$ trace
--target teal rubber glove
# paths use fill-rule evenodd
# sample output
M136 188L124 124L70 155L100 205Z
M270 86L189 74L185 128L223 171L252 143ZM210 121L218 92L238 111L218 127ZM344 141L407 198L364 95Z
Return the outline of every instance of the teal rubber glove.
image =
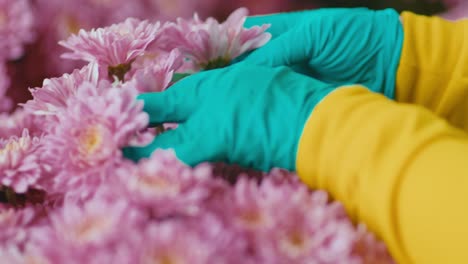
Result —
M167 131L156 137L152 143L144 147L132 147L124 149L124 156L136 161L150 156L156 148L166 149L173 148L179 159L191 166L207 161L215 162L222 161L266 171L274 167L279 167L295 171L296 151L304 125L315 105L336 87L295 72L288 67L273 68L240 63L230 67L202 72L182 79L164 92L141 94L139 99L144 101L144 110L150 115L150 123L153 125L165 122L181 123L177 129Z
M348 9L340 8L338 9L322 9L290 13L282 13L270 15L249 17L244 24L245 28L270 22L271 26L269 30L273 38L269 43L238 60L253 64L269 66L289 66L300 72L325 82L336 84L352 83L361 84L376 92L384 94L391 99L395 99L395 86L397 69L399 64L404 34L399 15L394 9L374 11L363 8Z

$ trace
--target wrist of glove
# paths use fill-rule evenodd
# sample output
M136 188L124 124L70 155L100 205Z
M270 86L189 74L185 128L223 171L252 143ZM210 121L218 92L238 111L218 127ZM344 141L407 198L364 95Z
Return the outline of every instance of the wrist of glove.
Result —
M233 163L266 171L274 167L279 167L295 171L297 146L305 123L316 105L336 87L297 73L286 67L271 68L240 63L230 67L198 73L183 79L164 92L142 94L137 98L144 101L144 110L150 115L150 123L155 124L167 122L180 123L179 127L157 136L152 143L144 147L133 147L124 149L124 155L129 158L135 160L150 156L153 151L158 148L166 149L173 148L177 156L185 163L193 166L204 161Z

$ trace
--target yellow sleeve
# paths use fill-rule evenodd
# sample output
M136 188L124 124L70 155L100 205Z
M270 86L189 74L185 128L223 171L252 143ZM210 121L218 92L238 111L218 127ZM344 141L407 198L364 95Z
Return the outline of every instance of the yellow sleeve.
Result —
M416 15L409 12L405 12L401 14L404 31L404 40L399 67L397 71L396 90L396 101L422 105L448 121L453 125L468 131L468 26L468 19L455 22L445 20L441 18Z
M314 110L304 128L299 144L296 163L298 175L309 187L324 189L330 192L333 197L342 202L353 219L364 223L383 240L398 263L432 264L451 263L449 264L468 263L468 134L452 126L421 106L401 104L387 99L382 95L370 92L360 85L337 89L325 98Z

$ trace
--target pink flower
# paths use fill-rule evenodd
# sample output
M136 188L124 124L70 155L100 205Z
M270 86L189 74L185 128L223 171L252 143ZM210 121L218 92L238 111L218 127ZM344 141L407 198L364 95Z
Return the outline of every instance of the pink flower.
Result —
M36 115L56 115L59 111L64 110L67 106L67 101L76 94L78 87L85 82L88 82L92 84L97 85L102 78L98 65L94 63L91 63L79 70L75 70L72 74L65 74L58 78L45 79L41 88L30 89L33 99L23 104L24 108L28 111Z
M212 197L213 193L225 191L228 187L225 183L219 180L213 179L211 166L204 164L200 165L193 169L187 166L177 159L173 151L167 150L156 150L150 158L141 160L137 165L122 171L116 172L120 179L119 187L112 186L110 191L121 190L133 203L147 211L151 211L152 216L158 219L170 216L184 216L197 215L204 212L205 202Z
M188 58L192 60L202 68L207 69L222 67L228 65L230 61L243 53L261 46L268 42L271 37L270 33L265 33L265 31L270 25L256 26L249 29L242 28L248 12L245 8L240 8L231 14L224 23L219 23L213 18L209 18L205 21L201 21L196 14L192 20L177 19L177 23L169 23L164 26L163 31L158 39L158 43L163 49L170 50L177 48Z
M29 253L46 260L51 263L129 263L137 257L131 252L137 250L131 246L137 244L141 235L139 231L143 222L140 213L131 208L125 199L109 202L104 200L94 199L83 204L66 202L63 206L50 214L49 223L37 227L31 231L31 242L29 246Z
M137 93L134 89L113 87L108 82L104 81L98 84L100 88L91 83L83 83L77 90L76 97L71 98L66 109L58 115L58 123L52 132L44 138L45 153L44 158L58 173L56 180L58 190L80 192L80 185L88 192L97 187L101 182L121 160L121 152L120 148L130 145L136 133L146 127L148 123L148 115L142 111L142 103L135 100Z
M20 108L19 108L11 114L3 113L0 114L0 137L5 139L14 136L21 137L23 130L27 129L30 135L30 136L37 137L41 136L43 133L42 124L43 126L42 120L36 116L30 114Z
M174 50L169 53L157 56L155 59L144 59L138 66L136 61L134 65L135 70L129 74L136 80L136 88L141 92L153 92L162 91L166 89L169 85L172 79L174 72L182 66L183 62L183 58L178 50Z
M31 138L27 130L24 131L21 137L12 137L7 140L0 139L0 181L3 186L11 187L16 193L25 193L29 187L37 187L37 183L41 175L41 166L39 163L38 153L36 152L39 145L39 138Z
M187 226L186 222L169 221L158 224L149 225L144 232L144 244L140 259L137 263L147 264L158 263L191 263L195 264L214 263L227 263L223 259L224 256L218 256L215 254L220 244L216 244L221 238L213 239L216 237L204 236L198 229L205 223L200 223L194 226ZM219 229L217 226L213 225L213 229ZM224 244L225 248L232 245Z
M12 103L11 99L6 96L7 91L10 86L10 79L7 73L6 67L4 63L3 64L0 58L0 112L8 111L12 108Z
M378 240L373 234L369 232L364 224L359 224L356 229L357 236L353 248L353 255L361 259L361 263L374 263L391 264L395 263L391 257L384 243Z
M59 44L73 51L62 55L63 58L96 62L101 66L108 68L109 74L117 77L122 81L125 73L129 71L133 60L139 56L143 55L147 47L156 37L160 24L158 23L150 23L147 21L142 21L132 18L128 18L124 22L110 26L110 27L94 29L90 31L80 30L77 35L73 35L65 41L60 41Z
M34 39L33 27L34 21L33 15L29 1L25 0L0 0L0 40L0 59L16 59L22 56L24 48L23 47L24 44L32 42Z
M28 238L28 229L33 225L36 218L36 213L33 207L28 207L20 210L16 210L12 208L4 208L0 209L0 248L11 245L19 246L23 246Z

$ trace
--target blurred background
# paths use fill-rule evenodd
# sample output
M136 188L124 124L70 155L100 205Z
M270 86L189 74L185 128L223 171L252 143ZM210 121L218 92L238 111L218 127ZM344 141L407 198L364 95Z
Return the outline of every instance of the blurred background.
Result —
M440 15L451 20L461 18L468 14L468 0L0 0L0 38L7 39L1 34L13 35L20 30L16 28L1 32L2 26L7 29L8 19L21 21L24 26L23 30L31 31L27 38L23 40L24 50L21 55L13 58L8 58L0 62L7 69L8 89L4 89L13 102L7 111L13 110L14 103L23 102L29 98L28 87L37 87L41 85L43 79L60 75L82 66L77 62L59 59L64 49L56 43L83 28L88 29L106 26L123 20L128 17L135 17L143 19L166 21L181 17L191 17L195 11L203 18L211 16L223 21L233 10L243 6L248 7L251 15L326 7L368 7L373 9L394 8L399 11L408 10L423 14ZM8 14L8 8L17 10ZM11 24L18 25L14 20ZM2 16L2 11L7 15ZM33 22L28 24L29 19ZM22 6L18 7L21 1Z

